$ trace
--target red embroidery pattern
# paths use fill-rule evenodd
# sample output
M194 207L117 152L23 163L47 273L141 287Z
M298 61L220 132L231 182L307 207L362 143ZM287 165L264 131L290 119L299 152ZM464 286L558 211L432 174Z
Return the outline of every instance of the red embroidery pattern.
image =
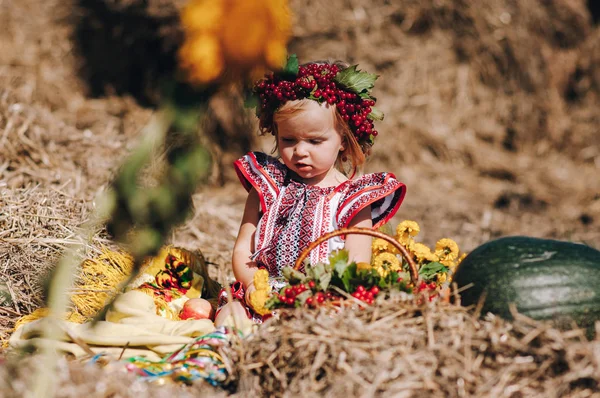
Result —
M255 239L255 261L268 270L271 277L280 277L283 266L292 265L304 249L314 240L337 226L346 226L359 211L370 204L375 228L393 217L404 197L406 186L396 180L393 174L387 173L368 174L357 179L347 181L336 187L321 188L307 185L291 179L287 174L287 168L276 159L261 153L250 153L235 162L236 169L243 185L248 189L255 187L261 199L263 214L259 222ZM310 257L311 263L327 261L331 246L329 242L325 242L312 252Z

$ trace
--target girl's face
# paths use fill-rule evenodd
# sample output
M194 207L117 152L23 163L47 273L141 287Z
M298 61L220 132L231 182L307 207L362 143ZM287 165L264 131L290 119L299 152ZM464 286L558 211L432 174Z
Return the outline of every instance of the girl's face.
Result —
M344 150L342 138L335 128L334 111L319 103L311 100L297 113L285 118L277 123L277 140L279 152L282 160L287 167L294 172L307 184L311 185L328 186L335 185L334 176L334 166L340 151Z

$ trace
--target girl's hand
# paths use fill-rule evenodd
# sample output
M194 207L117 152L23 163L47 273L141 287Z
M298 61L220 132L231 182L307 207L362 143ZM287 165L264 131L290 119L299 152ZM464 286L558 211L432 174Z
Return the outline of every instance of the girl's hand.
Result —
M250 297L251 293L255 291L256 291L256 289L253 282L250 282L246 288L245 287L245 292L244 299L247 306L253 309L254 309L251 304Z

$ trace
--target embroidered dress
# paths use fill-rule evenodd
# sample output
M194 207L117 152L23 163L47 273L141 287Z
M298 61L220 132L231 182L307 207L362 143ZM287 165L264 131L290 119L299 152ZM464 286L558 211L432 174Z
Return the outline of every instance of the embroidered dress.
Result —
M387 222L396 212L404 198L406 191L405 185L396 180L394 174L382 172L365 175L355 180L348 180L337 186L323 188L302 183L293 179L293 173L280 161L261 152L251 152L234 162L235 169L241 182L248 192L254 187L260 198L261 216L257 226L254 245L255 249L252 258L259 267L264 267L268 270L272 287L277 290L283 286L283 282L278 281L284 266L293 265L303 250L312 242L325 233L348 226L353 217L370 204L373 224L373 228L377 228ZM330 252L344 248L344 237L334 237L321 244L310 253L310 263L327 262ZM244 303L244 288L240 282L235 282L230 288L233 298ZM262 317L246 307L248 316L258 323L264 321ZM228 302L226 291L222 290L219 299L219 309Z
M300 254L310 243L326 233L343 227L347 227L354 216L367 206L371 206L373 228L377 228L386 222L395 214L403 199L406 191L405 185L396 180L392 173L378 173L368 174L354 180L348 180L337 186L323 188L302 183L293 179L293 173L280 161L263 153L252 151L234 163L235 168L242 183L248 192L253 186L258 193L261 205L261 215L255 236L255 251L252 258L258 265L266 268L272 278L280 277L282 268L293 264ZM344 236L329 239L310 252L310 264L327 261L330 252L344 247Z

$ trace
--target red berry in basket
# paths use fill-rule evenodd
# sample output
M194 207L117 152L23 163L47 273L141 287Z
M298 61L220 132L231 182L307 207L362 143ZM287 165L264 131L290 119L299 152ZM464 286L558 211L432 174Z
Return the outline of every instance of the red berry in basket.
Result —
M356 289L356 292L362 293L366 291L365 290L364 286L360 285L358 285Z
M371 302L374 298L374 296L372 292L370 291L366 291L368 292L365 292L364 296L365 300L371 300Z
M314 281L310 280L312 281L309 281L308 285L310 289L314 289L316 285Z
M352 293L351 292L351 296L357 299L361 299L361 295L357 292L356 291Z
M437 288L437 284L435 282L431 282L429 285L429 289L433 290Z
M364 301L368 304L371 305L369 304L373 304L374 301L373 298L366 298Z
M312 307L314 304L314 298L312 297L308 297L305 302L306 304L307 305Z
M326 298L328 299L332 299L333 298L333 294L331 292L327 292L326 294Z
M318 303L321 304L325 301L325 296L322 292L318 292L315 296Z
M295 298L293 297L288 297L286 300L286 304L290 305L288 306L293 306L295 302Z
M379 295L380 290L378 286L373 286L370 290L370 291L375 297L378 293Z
M293 289L291 288L286 288L284 292L286 297L290 298L296 295Z
M278 296L279 301L283 302L284 303L285 303L286 297L280 294Z
M305 284L300 284L299 287L300 292L302 292L306 290L306 288Z

